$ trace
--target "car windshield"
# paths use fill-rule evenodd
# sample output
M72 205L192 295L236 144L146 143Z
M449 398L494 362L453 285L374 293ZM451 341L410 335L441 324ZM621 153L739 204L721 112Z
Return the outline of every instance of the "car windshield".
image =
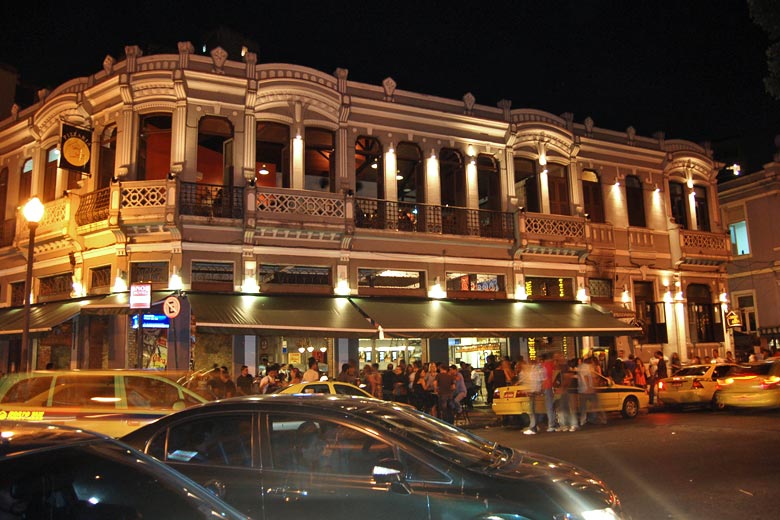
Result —
M693 366L687 367L681 369L674 374L675 377L690 376L703 376L707 371L709 367L705 366Z
M406 438L418 445L456 464L471 467L483 467L495 465L510 458L512 453L511 449L496 444L427 414L414 410L395 407L384 406L373 408L366 408L362 415L389 428L396 434Z

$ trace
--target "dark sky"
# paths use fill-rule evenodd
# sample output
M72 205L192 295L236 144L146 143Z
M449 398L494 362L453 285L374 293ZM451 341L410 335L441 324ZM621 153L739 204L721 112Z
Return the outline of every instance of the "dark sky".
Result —
M598 126L620 131L633 125L641 136L664 130L667 137L711 142L720 161L739 161L757 168L772 159L774 136L780 133L780 104L764 92L766 34L750 20L746 0L623 0L379 1L267 1L157 2L54 3L30 1L4 5L0 21L0 61L13 66L21 73L23 82L52 87L68 79L98 72L107 53L120 60L126 45L138 45L146 52L175 52L177 41L192 41L197 48L220 24L256 42L259 63L284 62L309 66L331 74L337 67L348 68L349 79L379 85L385 77L392 76L400 89L457 99L471 91L479 103L493 106L501 99L511 99L513 108L535 108L558 114L571 111L578 123L590 115Z

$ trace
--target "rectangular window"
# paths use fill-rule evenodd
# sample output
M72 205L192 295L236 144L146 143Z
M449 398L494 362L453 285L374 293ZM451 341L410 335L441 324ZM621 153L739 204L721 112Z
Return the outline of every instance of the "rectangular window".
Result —
M694 194L695 208L698 230L705 231L710 231L709 204L708 206L707 188L703 186L694 186L693 190Z
M654 288L652 282L634 282L634 303L636 311L636 323L643 329L643 334L639 341L646 343L667 343L667 334L664 302L656 302L654 296Z
M358 269L358 287L385 289L420 289L425 287L425 273L421 271L406 271L387 269Z
M757 332L756 312L753 294L741 295L736 297L737 303L737 311L741 318L742 325L739 330L746 333L753 333Z
M267 265L261 265L259 272L260 284L289 285L310 285L331 286L331 269L327 267L297 266Z
M23 281L21 282L10 283L11 303L10 301L11 306L20 306L24 305L24 300L25 284Z
M72 273L63 273L57 275L40 278L39 292L39 296L44 297L59 296L63 296L67 297L70 293L72 289Z
M232 291L234 287L234 264L230 262L219 262L193 261L191 265L191 284L193 290L218 291Z
M168 266L168 262L135 262L131 264L131 283L167 283L169 274Z
M574 280L569 278L526 277L525 282L526 292L531 299L537 299L574 300Z
M589 292L592 300L599 301L604 301L611 302L613 298L612 279L605 279L591 278L588 280Z
M447 278L446 287L446 291L485 292L505 292L505 276L496 274L461 273L453 272L448 272L446 278Z
M739 256L750 254L750 249L749 236L746 215L744 206L740 205L733 207L729 207L726 211L726 219L728 226L731 242L732 254Z
M90 274L91 282L90 286L93 290L95 289L110 288L112 282L111 277L111 265L103 266L90 269Z

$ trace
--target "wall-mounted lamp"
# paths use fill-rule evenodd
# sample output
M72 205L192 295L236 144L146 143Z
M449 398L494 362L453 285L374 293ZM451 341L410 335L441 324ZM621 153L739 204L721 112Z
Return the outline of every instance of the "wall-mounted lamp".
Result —
M112 292L124 292L128 291L127 272L120 269L118 269L112 289Z
M440 277L437 276L433 285L428 292L428 296L431 298L438 299L446 298L447 294L443 288L441 284Z

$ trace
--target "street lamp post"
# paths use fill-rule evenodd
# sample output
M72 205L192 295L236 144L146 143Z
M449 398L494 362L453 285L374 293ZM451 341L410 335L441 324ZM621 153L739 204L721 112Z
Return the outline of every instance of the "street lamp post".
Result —
M29 332L30 326L31 301L33 260L35 237L37 227L43 216L44 208L39 198L33 197L23 207L22 212L28 224L29 230L29 234L26 275L24 290L24 319L22 340L20 358L20 369L28 373L31 369L31 355L30 336Z

